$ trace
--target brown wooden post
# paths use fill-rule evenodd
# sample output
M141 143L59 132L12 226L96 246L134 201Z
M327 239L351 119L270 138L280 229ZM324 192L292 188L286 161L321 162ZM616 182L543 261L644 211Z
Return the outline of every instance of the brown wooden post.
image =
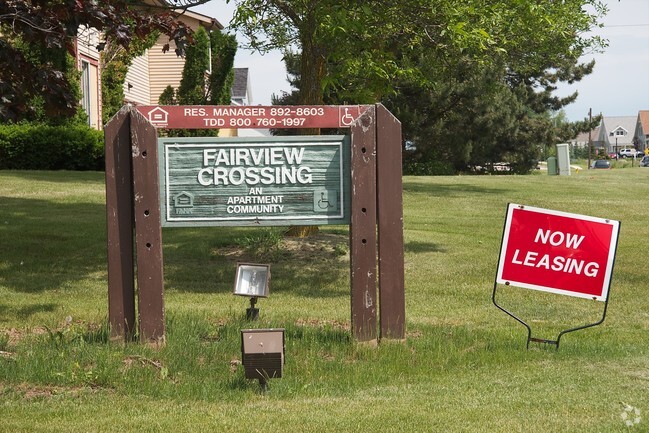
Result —
M105 125L105 171L106 193L107 229L108 296L109 300L108 311L111 338L125 340L131 336L134 330L135 323L133 225L132 176L130 150L130 111L125 107Z
M142 115L134 109L131 109L131 153L133 168L133 189L135 224L135 237L137 261L138 304L140 341L163 343L165 339L165 327L164 314L162 237L160 207L157 146L157 133L155 127Z
M402 150L401 123L382 105L378 104L376 108L377 123L377 183L379 288L380 318L380 338L405 339L405 302L404 269L403 215L402 194Z
M376 109L372 105L353 124L351 128L351 186L350 263L352 330L354 337L359 341L377 340L377 333L376 262Z

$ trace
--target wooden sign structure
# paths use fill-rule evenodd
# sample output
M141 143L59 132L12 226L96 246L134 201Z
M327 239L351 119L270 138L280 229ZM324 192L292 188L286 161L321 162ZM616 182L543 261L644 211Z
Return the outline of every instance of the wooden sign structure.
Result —
M351 137L350 245L351 318L353 337L359 341L371 341L380 338L405 339L405 310L401 146L401 124L382 104L363 106L156 106L124 107L105 127L109 321L111 338L126 340L134 334L136 325L135 280L138 288L138 326L141 341L163 342L165 337L161 211L157 128L207 129L214 128L349 128Z

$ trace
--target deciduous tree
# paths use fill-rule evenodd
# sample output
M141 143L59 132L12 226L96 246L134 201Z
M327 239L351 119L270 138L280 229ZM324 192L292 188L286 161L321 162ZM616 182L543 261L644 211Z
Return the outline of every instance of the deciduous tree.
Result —
M606 43L596 36L586 36L606 10L601 0L441 0L434 2L419 0L388 0L380 2L345 0L308 1L286 0L234 0L238 7L233 24L248 36L251 46L262 51L274 48L294 47L301 53L298 104L318 104L324 102L324 95L335 95L338 102L363 103L382 101L403 121L405 138L415 142L421 157L444 158L453 170L464 169L478 160L496 160L507 157L521 169L534 161L534 150L553 136L547 112L559 109L574 100L577 94L562 98L555 96L557 82L575 82L592 70L592 65L580 65L577 60L586 52L602 48Z

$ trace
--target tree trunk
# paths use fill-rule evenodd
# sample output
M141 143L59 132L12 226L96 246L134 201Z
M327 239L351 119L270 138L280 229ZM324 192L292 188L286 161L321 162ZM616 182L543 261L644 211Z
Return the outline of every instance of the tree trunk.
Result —
M287 236L292 237L305 238L316 234L320 231L318 226L291 226L286 233Z
M302 39L301 68L301 86L299 96L299 101L300 105L323 105L323 94L322 83L326 70L326 59L324 53L324 48L319 47L312 39L310 35ZM320 229L316 226L291 226L287 232L287 236L298 237L307 237L318 233ZM317 128L306 128L298 130L300 135L320 135L320 130Z

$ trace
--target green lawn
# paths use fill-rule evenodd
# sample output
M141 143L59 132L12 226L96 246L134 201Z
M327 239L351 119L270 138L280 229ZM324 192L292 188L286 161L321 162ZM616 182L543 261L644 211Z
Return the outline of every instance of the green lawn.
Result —
M125 345L107 342L106 234L103 173L0 171L0 432L60 431L77 432L193 432L197 431L270 432L649 432L649 311L647 251L649 168L628 167L602 171L582 170L568 177L542 175L507 176L408 177L404 179L404 217L407 334L406 342L383 342L377 347L355 343L350 335L349 264L346 227L326 227L318 237L283 245L256 259L243 248L265 235L264 229L230 228L163 229L167 344L160 350L133 342ZM525 350L526 329L493 306L491 300L506 207L511 202L622 221L607 318L601 326L565 335L558 351L537 345ZM530 321L536 336L553 339L563 327L579 325L601 316L602 303L514 288L499 288L502 300ZM245 380L240 364L240 330L249 327L281 327L286 329L286 362L283 379L271 380L268 392L261 393L257 382ZM272 273L271 297L260 300L261 318L256 324L244 321L247 299L231 295L237 259L270 261Z

